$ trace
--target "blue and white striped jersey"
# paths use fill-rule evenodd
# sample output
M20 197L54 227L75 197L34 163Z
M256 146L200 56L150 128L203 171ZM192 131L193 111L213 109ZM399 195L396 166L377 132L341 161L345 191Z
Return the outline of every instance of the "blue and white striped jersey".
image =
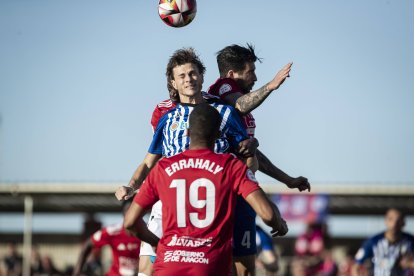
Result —
M189 137L187 134L189 116L195 105L187 104L177 104L177 106L169 111L161 117L155 130L152 142L149 148L148 152L154 154L160 154L167 157L175 155L189 148ZM221 136L215 143L215 152L219 153L233 151L232 149L237 149L239 142L249 138L245 129L241 122L239 116L233 107L215 102L209 103L219 111L222 118L222 122L220 126Z
M385 237L384 232L372 237L364 242L363 246L357 251L355 258L355 263L362 264L367 260L371 260L373 265L372 271L372 275L379 276L404 275L404 271L400 268L399 263L402 256L410 253L414 253L414 236L403 232L401 240L395 243L390 243Z

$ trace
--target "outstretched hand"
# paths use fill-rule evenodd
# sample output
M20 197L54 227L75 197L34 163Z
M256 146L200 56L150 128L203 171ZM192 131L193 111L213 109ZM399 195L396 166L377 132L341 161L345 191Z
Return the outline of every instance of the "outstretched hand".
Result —
M289 78L289 76L291 69L293 63L291 62L287 64L276 74L276 75L273 79L273 80L269 82L267 86L269 90L274 90L279 88L281 84L285 81L288 76Z
M287 185L288 187L292 189L296 189L296 188L301 192L307 190L310 192L311 188L310 184L308 181L308 179L302 176L299 177L295 178L293 178Z

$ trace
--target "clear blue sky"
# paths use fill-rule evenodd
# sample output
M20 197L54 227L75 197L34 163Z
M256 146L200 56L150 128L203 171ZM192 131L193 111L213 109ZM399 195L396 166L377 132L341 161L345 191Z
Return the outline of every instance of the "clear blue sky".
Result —
M253 43L263 63L257 63L258 88L270 80L283 65L290 61L294 63L291 76L279 90L274 92L261 107L254 111L260 148L278 166L293 176L305 175L313 182L347 181L376 182L414 182L414 16L414 2L410 0L386 0L246 1L199 0L196 20L185 28L177 29L166 26L157 15L157 1L107 1L1 0L0 5L0 181L123 181L127 182L148 148L152 134L149 122L155 104L168 97L164 72L169 57L177 48L193 46L207 66L204 90L219 76L214 53L230 44ZM264 175L259 175L259 180L269 181Z

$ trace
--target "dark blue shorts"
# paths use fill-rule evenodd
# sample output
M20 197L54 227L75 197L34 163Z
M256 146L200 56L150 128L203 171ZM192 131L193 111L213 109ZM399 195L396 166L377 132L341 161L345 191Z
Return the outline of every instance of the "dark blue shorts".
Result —
M235 219L233 237L233 256L241 256L254 255L257 253L256 242L256 224L255 222L256 214L252 207L245 201L243 197L238 196L235 213Z

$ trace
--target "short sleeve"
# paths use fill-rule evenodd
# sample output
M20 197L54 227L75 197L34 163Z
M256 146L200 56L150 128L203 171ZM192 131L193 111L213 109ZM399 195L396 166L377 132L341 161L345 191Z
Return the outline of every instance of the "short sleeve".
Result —
M94 246L97 247L102 247L106 245L110 244L110 236L106 228L102 228L94 233L91 238L91 240Z
M373 256L372 245L372 239L368 239L370 240L365 241L363 245L357 252L355 256L355 262L359 264L363 264L364 262L364 261Z
M154 133L152 141L148 150L149 153L162 155L163 151L162 142L163 144L163 134L165 122L166 118L167 120L167 115L163 115L159 120L156 128L154 132Z
M143 184L134 198L134 202L138 204L143 208L145 209L149 209L153 204L159 200L159 196L158 191L156 185L160 180L158 179L157 181L157 175L161 175L163 173L159 171L158 163L151 171L147 177Z
M253 172L249 169L247 167L243 162L234 157L232 161L232 166L230 166L233 173L233 177L234 179L233 183L234 187L233 188L235 192L245 198L251 193L257 190L261 189L255 177Z

